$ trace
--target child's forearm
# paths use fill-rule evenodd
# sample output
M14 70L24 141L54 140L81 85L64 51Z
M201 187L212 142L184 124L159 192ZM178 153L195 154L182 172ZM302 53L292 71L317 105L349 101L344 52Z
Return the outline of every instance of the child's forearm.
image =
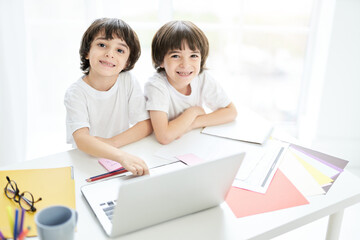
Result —
M191 111L186 111L177 118L169 122L167 130L167 134L169 137L170 142L174 140L184 134L194 121L198 115L195 114L190 112Z
M200 107L191 107L183 112L182 114L175 119L169 122L167 121L167 117L162 116L162 118L158 118L158 113L150 113L153 124L155 135L158 141L162 144L167 144L178 138L186 132L193 122L197 116L202 115L200 114L205 114L204 110Z
M115 136L110 139L112 145L118 148L125 145L135 142L147 136L152 133L152 128L150 119L139 122L132 127L125 131Z
M148 168L143 160L137 157L127 153L117 148L99 140L95 137L88 134L88 129L81 129L76 131L73 135L76 143L78 147L78 149L86 153L95 157L107 158L118 162L129 171L136 175L148 174Z
M237 113L235 106L231 102L227 107L223 108L221 108L211 113L198 116L194 121L191 126L191 129L199 128L201 127L212 126L227 123L232 121L236 119Z
M93 136L89 135L85 133L79 133L80 130L79 130L73 134L75 142L76 142L78 149L86 153L95 157L99 157L116 160L117 159L121 159L123 156L122 151L100 140Z

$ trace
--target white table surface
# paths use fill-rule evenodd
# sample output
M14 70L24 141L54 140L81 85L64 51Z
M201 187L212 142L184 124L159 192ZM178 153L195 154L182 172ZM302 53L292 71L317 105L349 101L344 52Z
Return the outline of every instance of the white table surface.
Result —
M240 239L269 239L326 216L341 212L345 208L360 202L360 179L352 174L345 170L339 177L326 195L309 198L310 204L241 218L236 218L226 203L221 204L220 206L179 218L113 239L122 239L126 240L139 239L154 239L159 240L164 239L205 239L209 240ZM46 168L70 166L74 167L76 206L79 216L75 238L79 240L86 239L109 239L104 232L80 191L81 186L88 183L84 179L104 172L103 167L98 163L97 159L77 150L68 151L0 168L3 170L18 169ZM122 148L127 151L143 158L150 168L169 161L153 156L154 152L162 146L155 139L153 134L145 139ZM201 143L205 148L207 143Z

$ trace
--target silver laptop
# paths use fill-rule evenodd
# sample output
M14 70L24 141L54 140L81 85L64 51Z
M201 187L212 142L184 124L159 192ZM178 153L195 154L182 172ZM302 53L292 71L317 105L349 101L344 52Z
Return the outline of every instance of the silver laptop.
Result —
M216 206L223 202L227 193L231 186L244 157L245 153L241 153L235 155L191 166L187 166L179 162L171 164L173 169L177 165L182 165L181 169L171 170L164 173L154 174L150 170L151 176L134 177L124 180L124 177L119 177L86 185L81 188L82 193L97 217L107 235L111 237L122 235L169 220Z

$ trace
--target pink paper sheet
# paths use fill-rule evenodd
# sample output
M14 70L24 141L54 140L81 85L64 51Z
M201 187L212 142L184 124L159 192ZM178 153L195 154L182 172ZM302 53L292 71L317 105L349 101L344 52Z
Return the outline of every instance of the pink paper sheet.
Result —
M281 209L304 205L309 203L306 198L305 198L279 169L278 169L266 193L264 194L242 189L235 187L231 187L226 199L227 203L235 215L238 218Z
M195 155L190 153L191 154L180 155L182 156L176 156L177 159L181 161L190 166L193 165L203 162L203 159L200 158Z
M118 169L122 167L118 162L107 159L101 158L99 159L98 160L98 161L104 168L110 172L111 171L117 170Z

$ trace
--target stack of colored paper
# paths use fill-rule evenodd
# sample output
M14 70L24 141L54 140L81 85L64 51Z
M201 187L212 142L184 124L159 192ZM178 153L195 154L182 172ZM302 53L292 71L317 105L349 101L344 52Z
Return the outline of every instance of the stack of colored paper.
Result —
M227 196L226 201L236 217L242 217L271 211L308 204L307 197L326 194L344 169L348 163L348 161L341 159L319 152L296 145L290 144L286 153L267 191L263 194L235 187L232 187Z
M323 190L316 193L321 194L326 194L334 183L340 174L341 174L348 163L348 161L338 158L319 152L303 147L297 145L291 144L288 149L288 152L286 156L286 161L280 168L283 170L287 177L292 178L292 182L296 185L302 181L304 181L304 177L301 178L296 176L301 172L305 172L313 178L313 182L317 183L318 187ZM306 190L302 192L305 196L309 196L318 195L315 193L310 193ZM296 171L289 169L296 167ZM298 186L299 190L305 188ZM292 166L289 164L290 162Z

